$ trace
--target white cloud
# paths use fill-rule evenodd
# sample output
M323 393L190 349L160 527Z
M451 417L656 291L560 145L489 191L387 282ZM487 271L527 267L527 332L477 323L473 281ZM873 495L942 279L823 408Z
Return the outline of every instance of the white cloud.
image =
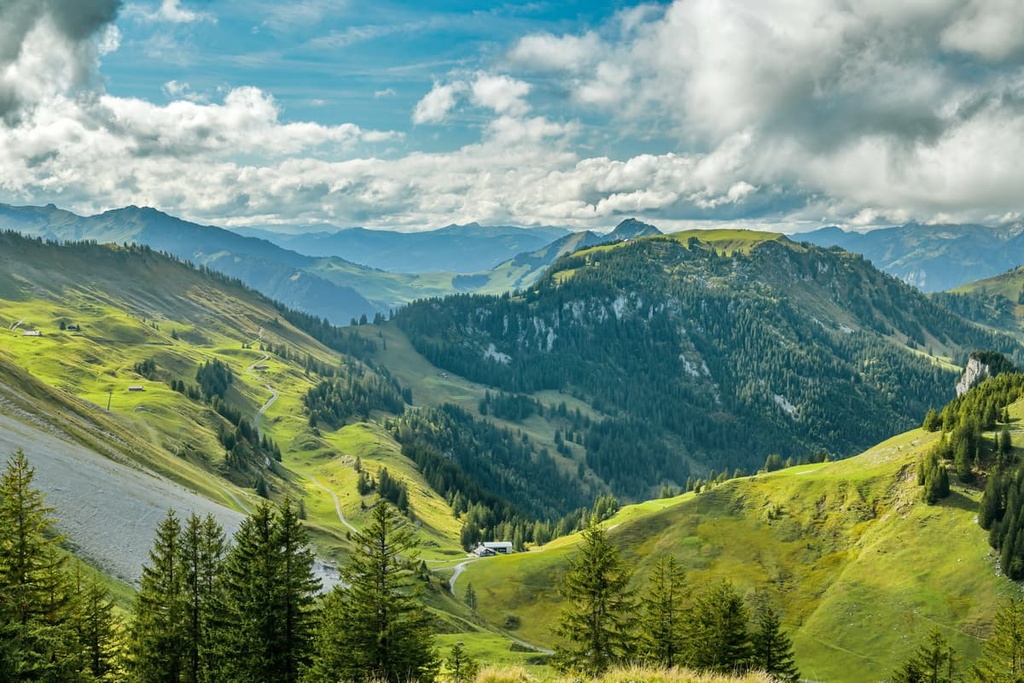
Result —
M160 4L155 7L136 4L127 5L125 15L133 16L145 22L162 22L176 24L190 24L202 21L216 22L216 17L212 13L196 11L182 5L182 0L160 0Z
M502 75L493 75L479 72L471 87L472 98L475 104L492 109L495 113L503 115L521 116L526 114L530 108L524 98L529 94L531 87L528 83Z
M207 13L198 12L185 8L181 6L181 0L162 0L159 8L155 16L161 20L173 23L191 23L202 20L212 20L213 16Z
M394 89L389 87L384 89L376 90L374 93L374 98L376 99L392 97L398 94Z
M16 0L26 21L0 24L0 196L32 203L52 201L82 212L143 203L209 223L323 221L420 228L460 221L549 223L608 228L622 215L640 214L663 227L707 218L814 225L826 221L864 225L910 219L997 220L1020 215L1019 187L1024 187L1024 85L1018 16L1004 0L835 0L687 1L626 11L610 26L575 36L538 35L521 38L495 70L459 71L440 78L411 112L414 125L451 122L455 111L471 113L476 142L442 152L409 152L399 134L356 126L284 121L275 98L258 88L237 87L208 103L182 79L165 83L167 105L105 94L95 73L99 55L119 42L109 35L111 19L80 35L65 29L81 17L42 13L36 0ZM600 134L649 129L677 136L668 149L609 159ZM327 1L302 4L312 14L343 9ZM389 87L374 94L383 99L396 93Z
M945 28L941 35L942 45L946 48L976 55L990 61L997 61L1008 57L1024 49L1024 8L1019 0L970 0L956 13L956 19Z
M464 91L466 87L465 83L459 82L443 85L435 81L432 89L415 106L412 117L413 124L418 125L443 122L457 103L456 95Z
M533 34L521 38L509 53L509 59L517 66L544 71L557 71L578 72L591 65L601 53L601 41L595 33L589 32L579 36L556 36L549 33Z
M261 24L275 31L289 31L298 27L312 26L319 23L328 17L343 14L349 9L349 0L292 0L288 2L282 2L278 0L261 0L257 5L260 14L265 18Z

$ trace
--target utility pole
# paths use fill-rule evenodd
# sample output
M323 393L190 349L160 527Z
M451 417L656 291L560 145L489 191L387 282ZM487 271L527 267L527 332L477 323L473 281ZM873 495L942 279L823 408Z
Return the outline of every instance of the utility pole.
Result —
M108 389L108 398L107 409L106 407L107 412L110 412L110 409L112 397L112 389Z

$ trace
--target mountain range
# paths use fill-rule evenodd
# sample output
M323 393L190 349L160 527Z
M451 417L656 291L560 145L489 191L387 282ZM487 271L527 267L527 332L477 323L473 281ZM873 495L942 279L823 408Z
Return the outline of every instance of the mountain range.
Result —
M981 489L962 481L949 501L925 506L914 473L938 437L915 428L926 412L951 400L959 368L973 349L998 349L1020 363L1024 349L1011 338L980 327L857 255L794 241L780 234L726 230L662 234L651 226L628 220L609 236L573 233L538 251L506 261L538 275L514 294L437 296L408 305L391 320L336 329L314 313L294 310L188 256L166 257L163 246L124 246L141 234L158 241L162 230L201 241L200 257L220 243L256 268L261 254L314 266L360 267L289 252L267 242L188 224L140 208L89 220L49 208L7 212L48 240L111 241L61 244L0 232L0 443L50 464L41 472L75 552L108 573L132 582L162 507L210 510L230 528L263 497L298 499L323 562L342 562L351 549L348 533L365 525L369 504L386 496L415 521L425 567L440 573L423 582L442 643L461 642L500 661L544 661L536 652L508 653L507 629L539 646L551 646L550 624L560 605L555 587L584 522L632 501L605 524L641 581L651 560L669 554L681 558L692 582L731 578L743 591L767 590L783 608L806 677L849 682L891 671L911 645L906 636L936 623L949 627L962 657L974 659L1002 595L1014 586L994 571L984 532L974 522ZM463 566L465 548L490 538L537 550ZM990 296L1013 296L1021 282L1007 279L1005 285L977 285ZM470 580L483 598L477 611L460 598ZM1014 404L1006 418L1016 442L1024 408ZM117 506L85 497L82 487L99 487ZM101 527L121 530L115 544Z
M334 256L369 267L392 272L413 273L444 271L462 274L487 271L519 254L535 251L570 233L567 229L550 227L481 226L476 223L453 225L434 230L419 232L400 232L359 228L336 229L332 231L308 230L297 233L285 233L259 228L234 228L238 234L260 238L290 250L313 257Z
M999 228L977 225L924 225L912 223L903 226L877 229L865 232L851 232L831 226L792 237L821 246L838 246L848 251L862 254L877 267L927 292L946 291L1017 267L1024 263L1024 223Z
M0 204L0 229L12 229L28 235L59 241L93 241L101 243L144 245L237 278L273 299L339 324L387 313L417 298L464 292L496 293L531 284L557 256L580 245L631 238L657 229L635 221L624 221L616 230L604 235L589 232L564 234L564 230L541 228L536 234L527 229L456 226L423 235L392 233L375 234L365 230L342 231L340 240L347 240L356 257L366 256L369 262L379 262L390 254L410 258L424 269L417 273L391 272L330 255L308 256L256 237L246 236L214 226L203 226L180 219L151 208L127 207L85 217L48 205L44 207L22 207ZM434 271L436 265L458 263L465 248L468 261L506 259L492 270L470 274L455 271ZM518 257L508 258L521 246L534 247L541 247ZM324 237L330 246L340 244L332 234ZM550 235L562 235L549 246Z

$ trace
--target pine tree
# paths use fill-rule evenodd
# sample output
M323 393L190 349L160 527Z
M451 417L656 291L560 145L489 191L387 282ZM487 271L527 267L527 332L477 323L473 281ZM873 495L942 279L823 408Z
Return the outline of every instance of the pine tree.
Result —
M923 422L922 427L925 431L934 432L941 429L942 423L940 416L934 409L930 409L926 415Z
M686 605L690 593L686 585L684 570L671 555L658 561L652 569L647 589L641 599L642 613L641 630L643 634L642 652L643 656L660 666L668 668L680 665L685 648L685 628L687 616Z
M472 658L466 653L462 642L458 641L452 646L450 656L446 659L445 663L449 679L453 683L468 683L475 680L480 670L480 666L478 662Z
M592 675L602 673L612 666L626 661L633 652L633 639L630 627L633 619L635 591L630 588L631 573L623 563L616 548L609 542L606 532L594 523L583 532L578 554L569 561L569 568L561 583L560 591L565 602L559 624L554 632L565 641L556 646L553 664L562 671L576 671Z
M186 668L186 609L184 587L184 570L181 549L181 525L174 511L170 509L158 528L150 556L150 563L144 566L136 599L135 616L129 640L129 666L132 679L144 683L180 683Z
M186 521L181 540L183 583L183 594L185 621L184 628L185 667L183 680L189 683L214 681L213 672L217 670L213 629L219 588L218 581L224 559L225 541L223 530L210 514L204 519L192 513Z
M794 683L799 680L799 672L794 661L791 640L781 627L781 616L767 596L762 594L755 598L755 617L758 629L752 638L753 655L752 668L770 674L774 680Z
M295 507L289 500L285 504L278 512L268 503L263 503L243 521L235 537L235 544L225 560L222 582L223 615L217 629L221 668L215 679L222 680L291 682L296 680L309 655L313 599L320 586L312 573L313 556L308 549L306 536L300 525Z
M415 586L412 554L416 544L409 522L383 499L373 507L369 526L353 536L355 549L341 575L342 583L332 591L324 601L315 643L313 663L304 680L310 683L325 683L343 680L364 682L374 680L396 683L408 681L432 681L436 674L437 665L429 622Z
M75 576L75 613L74 622L83 656L85 667L96 681L120 681L122 673L118 665L121 643L119 619L113 613L113 604L105 587L97 581L83 579L80 565L77 565Z
M321 584L313 572L315 557L310 547L308 535L299 518L299 509L290 498L286 498L279 510L277 529L277 544L282 557L281 573L277 586L279 593L278 615L281 621L282 634L274 649L282 653L281 668L277 680L288 683L298 680L300 672L310 662L315 613L315 598L320 592Z
M935 628L930 631L926 640L890 678L891 683L953 683L959 680L956 669L956 658L955 651L945 640L939 630Z
M1013 683L1024 680L1024 598L1012 597L1004 605L996 615L993 633L984 644L982 657L972 669L972 678L979 683Z
M477 608L477 596L472 584L473 583L467 583L465 594L465 603L471 610L475 611Z
M54 532L55 522L41 492L33 487L34 472L23 452L19 450L9 458L0 480L0 632L4 644L0 646L0 670L6 669L7 681L83 681L85 666L73 621L72 589L58 545L63 538Z
M688 626L688 651L685 663L694 668L717 672L730 672L744 670L749 667L752 655L752 646L747 628L748 614L745 604L730 582L723 581L699 593L694 602L692 616Z

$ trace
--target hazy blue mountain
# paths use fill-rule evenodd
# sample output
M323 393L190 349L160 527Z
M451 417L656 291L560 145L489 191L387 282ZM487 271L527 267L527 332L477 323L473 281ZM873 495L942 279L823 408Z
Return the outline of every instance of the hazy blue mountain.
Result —
M150 208L128 207L85 218L49 205L45 207L17 207L0 204L0 228L15 230L29 235L62 241L90 240L102 243L137 243L213 269L238 279L255 289L289 306L341 323L364 314L371 316L380 308L351 287L333 282L314 273L318 263L316 259L283 249L267 241L241 236L222 228L191 223Z
M923 225L912 223L903 226L879 229L864 233L848 232L835 227L828 227L792 237L820 246L838 246L849 251L862 254L877 267L927 292L944 291L1006 271L1024 263L1024 225L1018 224L1003 229L976 225Z
M453 225L430 231L407 233L384 230L370 230L360 227L291 234L256 228L242 228L235 230L238 234L261 238L302 254L317 257L335 256L356 263L391 272L416 273L443 271L458 273L475 273L489 270L517 254L534 251L568 234L567 229L554 227L527 228L510 226L482 226L476 223Z

